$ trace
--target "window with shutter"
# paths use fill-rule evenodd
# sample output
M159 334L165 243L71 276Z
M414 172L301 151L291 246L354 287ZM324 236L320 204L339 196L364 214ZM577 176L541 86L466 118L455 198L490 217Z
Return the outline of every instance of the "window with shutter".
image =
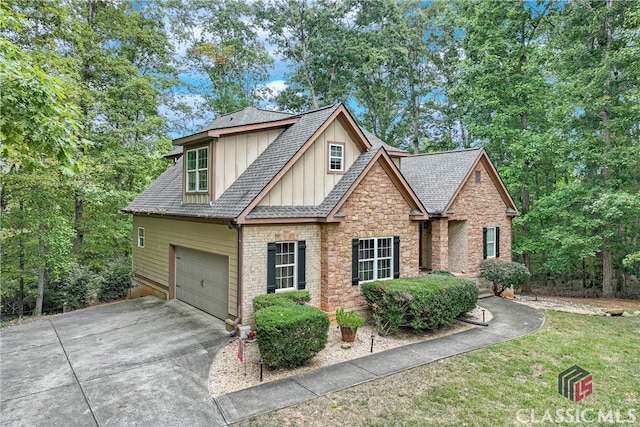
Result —
M499 257L499 227L484 227L483 230L483 258L494 258Z
M306 288L306 241L287 241L285 242L274 242L268 243L267 252L267 293L272 293L280 291Z
M399 236L392 237L380 237L360 239L354 239L352 242L352 284L355 285L359 283L377 280L391 279L395 277L399 277Z

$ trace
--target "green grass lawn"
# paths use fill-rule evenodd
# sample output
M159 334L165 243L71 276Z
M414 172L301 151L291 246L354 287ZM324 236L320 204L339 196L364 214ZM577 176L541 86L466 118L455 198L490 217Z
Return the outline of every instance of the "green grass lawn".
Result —
M596 317L547 310L545 327L537 333L488 348L461 355L325 396L288 408L245 421L241 425L323 425L368 426L409 425L503 426L510 425L579 425L570 418L596 425L614 425L608 421L626 421L628 425L640 425L640 318ZM557 393L557 377L559 373L576 364L593 374L593 394L575 403Z

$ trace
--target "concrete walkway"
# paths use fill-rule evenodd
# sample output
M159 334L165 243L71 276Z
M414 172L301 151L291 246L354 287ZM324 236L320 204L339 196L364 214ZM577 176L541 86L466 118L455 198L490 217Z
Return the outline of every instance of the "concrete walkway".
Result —
M530 307L496 297L481 299L479 305L491 311L494 316L488 327L478 327L456 334L377 353L347 362L330 366L278 381L268 383L220 396L215 400L226 422L231 423L299 403L346 388L400 372L458 354L464 353L494 344L504 342L536 331L542 327L545 319L542 313Z
M1 358L0 386L1 398L0 426L206 426L227 425L209 395L208 378L211 361L217 351L231 340L222 322L178 301L164 301L150 296L49 317L0 330Z

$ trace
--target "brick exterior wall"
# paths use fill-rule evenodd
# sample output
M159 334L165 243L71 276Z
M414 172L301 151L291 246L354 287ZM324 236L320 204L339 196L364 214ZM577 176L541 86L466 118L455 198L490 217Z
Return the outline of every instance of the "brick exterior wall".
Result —
M243 286L243 302L242 309L243 315L242 324L249 324L253 323L253 310L252 301L255 296L267 294L267 246L269 242L306 240L306 286L305 290L309 291L312 298L310 304L320 308L320 263L321 245L320 240L321 226L317 224L293 225L286 225L243 226L242 258L243 266L242 270Z
M376 162L339 210L346 216L340 223L331 223L322 225L321 236L321 309L332 314L337 308L344 307L347 311L366 305L359 285L352 286L352 239L359 238L400 236L400 272L401 278L418 275L419 253L419 222L410 220L409 213L412 209L395 186L382 166Z
M431 221L431 236L432 250L431 254L432 258L431 263L431 268L434 270L449 270L448 252L449 248L448 241L448 222L447 218L438 218Z
M468 251L467 248L467 221L452 221L454 220L448 222L448 248L449 270L458 272L467 271L467 266Z
M512 230L511 226L512 218L506 214L507 206L501 197L495 185L488 175L484 162L479 162L475 170L471 172L470 177L459 192L450 209L453 213L446 218L435 220L433 224L440 223L441 227L432 226L433 230L438 229L444 235L444 229L448 229L447 221L459 221L466 220L466 248L456 239L453 245L447 244L451 252L466 252L466 276L479 276L479 265L483 258L483 227L500 227L500 260L512 261ZM436 252L440 252L436 246L436 232L433 236L434 250L434 269L451 269L442 262L439 267L435 267ZM481 175L480 183L475 183L475 171L480 171Z

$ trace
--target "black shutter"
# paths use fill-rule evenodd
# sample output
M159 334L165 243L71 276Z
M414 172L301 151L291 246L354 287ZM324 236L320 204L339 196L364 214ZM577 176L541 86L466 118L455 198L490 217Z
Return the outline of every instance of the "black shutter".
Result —
M267 246L267 293L275 293L276 287L275 275L276 255L276 243L271 242Z
M400 237L398 236L394 236L393 241L393 277L395 278L399 278L400 276Z
M487 257L487 229L485 226L483 229L483 259L486 259Z
M306 241L298 241L298 266L297 279L298 281L297 286L298 290L304 290L306 287Z
M353 239L352 242L352 286L358 285L359 281L359 271L358 267L359 263L359 239Z
M495 256L497 259L500 255L500 244L499 246L500 238L500 227L496 227L495 230Z

